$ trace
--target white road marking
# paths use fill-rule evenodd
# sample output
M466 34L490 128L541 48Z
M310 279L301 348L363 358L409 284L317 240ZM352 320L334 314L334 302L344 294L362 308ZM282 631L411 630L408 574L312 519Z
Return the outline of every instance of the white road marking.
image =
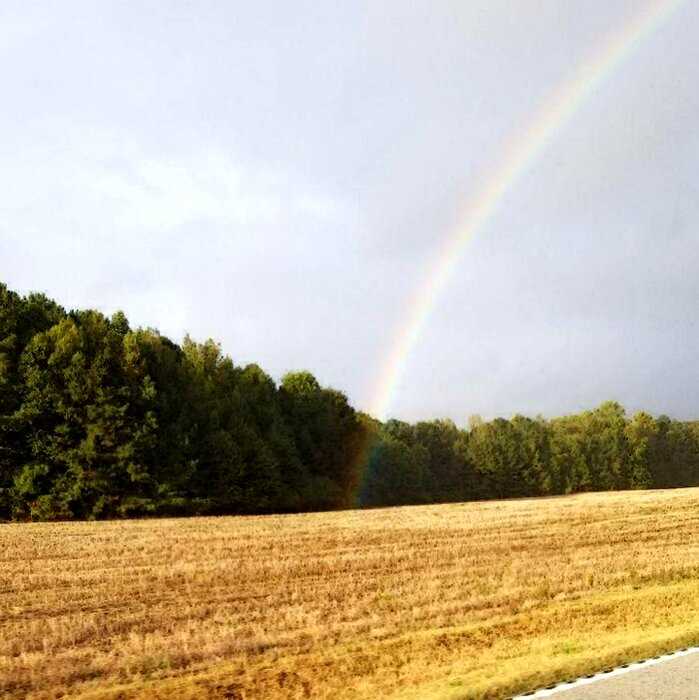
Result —
M695 653L699 653L699 647L691 647L642 661L632 663L619 667L607 672L602 672L595 674L590 677L583 677L571 682L565 682L558 684L554 687L545 688L531 693L516 696L511 700L534 700L540 698L550 697L555 694L571 689L592 684L607 679L624 675L633 671L642 669L657 665L672 659L690 655Z

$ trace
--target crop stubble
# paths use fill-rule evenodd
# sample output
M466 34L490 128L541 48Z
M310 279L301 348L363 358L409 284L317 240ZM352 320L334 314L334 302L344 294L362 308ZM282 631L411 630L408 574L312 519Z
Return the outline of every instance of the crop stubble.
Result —
M499 697L600 668L699 641L699 488L669 491L588 494L566 497L279 516L0 525L0 696L12 698L143 698L432 697Z

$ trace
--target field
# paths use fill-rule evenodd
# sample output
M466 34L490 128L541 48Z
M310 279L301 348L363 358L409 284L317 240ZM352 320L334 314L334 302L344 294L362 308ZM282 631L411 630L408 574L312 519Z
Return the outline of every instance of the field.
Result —
M281 516L0 525L0 696L11 698L107 698L502 697L616 663L699 642L699 489L673 491L594 494L555 498Z

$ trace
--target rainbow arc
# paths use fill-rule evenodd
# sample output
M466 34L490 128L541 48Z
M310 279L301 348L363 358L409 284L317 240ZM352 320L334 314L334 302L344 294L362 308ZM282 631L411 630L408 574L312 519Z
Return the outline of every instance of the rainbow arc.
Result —
M412 350L423 333L432 312L454 273L470 241L491 219L505 197L584 103L635 51L644 41L658 32L689 0L662 0L648 5L627 24L609 37L580 65L571 78L558 87L533 117L528 127L516 136L482 186L467 203L456 229L445 237L422 283L406 305L406 313L381 368L375 393L371 401L369 411L375 417L385 419L393 398L403 376Z

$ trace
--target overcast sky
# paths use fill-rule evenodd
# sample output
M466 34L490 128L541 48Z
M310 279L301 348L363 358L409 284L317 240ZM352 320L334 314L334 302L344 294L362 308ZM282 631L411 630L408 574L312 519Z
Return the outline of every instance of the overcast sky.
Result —
M187 331L196 339L217 338L236 363L258 362L277 379L288 369L309 368L323 382L344 390L356 406L367 409L391 342L426 269L484 175L545 100L609 36L654 2L646 0L512 0L335 2L127 1L46 2L3 0L0 9L0 279L18 291L42 290L66 306L125 310L133 325L155 326L178 342ZM615 398L630 408L699 418L699 88L699 3L690 1L630 56L590 97L506 197L470 245L414 349L389 411L399 418L451 417L462 425L469 415L563 414Z

